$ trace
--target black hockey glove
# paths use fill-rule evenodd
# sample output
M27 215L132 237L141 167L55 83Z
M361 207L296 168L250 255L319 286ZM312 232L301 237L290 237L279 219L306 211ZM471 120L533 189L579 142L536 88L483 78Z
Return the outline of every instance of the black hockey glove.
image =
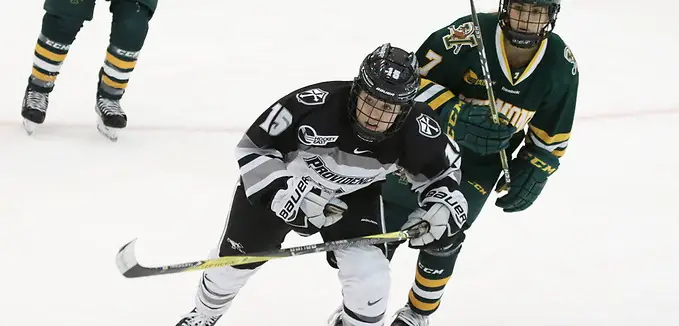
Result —
M503 209L504 212L518 212L526 209L532 205L542 191L547 181L548 177L556 171L559 165L559 161L557 157L551 153L539 148L532 146L521 148L518 156L510 162L510 172L511 180L508 193L496 200L495 205ZM495 190L499 192L506 189L506 183L502 177Z
M468 103L461 103L461 107L456 121L453 127L454 140L474 152L483 155L497 153L509 147L511 138L517 129L509 123L507 118L504 114L498 113L500 124L495 124L492 119L489 106L481 106Z
M467 219L467 202L463 194L457 190L450 192L446 187L438 187L427 192L421 202L421 208L417 209L409 215L408 221L403 225L402 230L410 229L423 222L427 222L429 226L428 232L417 238L410 239L409 247L418 249L445 246L453 236L459 233Z
M315 183L311 177L308 176L289 178L285 188L280 190L275 193L271 202L271 210L279 217L292 227L294 231L303 236L308 236L316 233L322 228L333 224L340 220L344 211L348 208L344 202L334 197L334 194L325 191Z

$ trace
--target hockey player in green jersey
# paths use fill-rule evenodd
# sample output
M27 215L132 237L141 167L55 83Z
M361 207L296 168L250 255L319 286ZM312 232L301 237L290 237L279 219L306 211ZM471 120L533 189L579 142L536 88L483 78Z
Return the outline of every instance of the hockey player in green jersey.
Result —
M127 117L120 104L148 33L150 21L157 7L158 0L110 0L109 10L112 14L112 18L108 45L103 62L99 68L94 109L99 118L97 128L105 136L114 141L118 138L116 130L127 127ZM43 7L45 12L42 18L41 32L37 39L33 56L33 64L23 99L21 112L24 127L30 136L38 126L44 122L49 103L49 97L54 88L58 75L71 47L84 24L93 19L96 0L45 0Z
M462 17L446 27L432 33L420 47L417 53L423 79L417 100L428 103L439 115L446 132L462 146L462 181L460 187L468 202L468 215L462 230L445 242L436 241L424 247L411 241L409 245L420 250L416 270L415 280L409 293L407 305L396 313L392 326L424 326L429 324L429 316L437 310L445 287L451 276L467 230L478 216L493 189L499 191L508 188L508 192L494 202L505 212L517 212L527 209L538 198L548 179L557 169L567 147L573 121L578 87L578 67L571 51L557 34L552 32L560 9L560 0L500 0L499 13L479 14L479 21L501 123L494 125L490 112L471 16ZM386 220L390 231L406 228L422 220L424 211L417 209L417 200L404 178L390 174L383 189ZM505 150L509 157L510 185L505 185L499 155L500 150Z

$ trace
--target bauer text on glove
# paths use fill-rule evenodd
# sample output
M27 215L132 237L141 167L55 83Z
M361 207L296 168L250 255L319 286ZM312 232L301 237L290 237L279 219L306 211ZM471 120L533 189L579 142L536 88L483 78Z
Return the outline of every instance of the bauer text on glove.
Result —
M424 196L421 207L410 214L409 218L402 228L405 230L425 221L429 224L429 231L421 236L411 239L409 243L412 248L422 248L428 246L435 245L440 241L444 242L449 238L451 238L461 230L467 219L467 202L463 194L457 190L451 191L445 187L438 187L427 192Z
M342 201L334 197L334 195L324 190L315 184L311 177L305 176L301 177L294 177L287 180L285 188L276 192L271 202L271 209L277 216L285 221L296 232L302 235L311 235L319 231L322 227L326 227L335 223L341 219L343 212L347 210L347 205Z

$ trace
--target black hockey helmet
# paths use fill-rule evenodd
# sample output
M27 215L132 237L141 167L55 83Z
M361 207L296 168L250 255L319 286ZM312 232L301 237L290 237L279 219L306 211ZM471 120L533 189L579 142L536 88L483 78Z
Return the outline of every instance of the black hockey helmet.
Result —
M499 7L499 23L504 35L512 45L521 48L530 48L536 46L543 40L548 37L554 28L560 8L560 4L561 0L501 0ZM529 24L541 23L545 24L535 32L529 30ZM518 17L511 17L509 12L513 9L519 14ZM513 29L512 24L516 25Z
M360 67L358 76L354 79L348 106L350 118L358 137L365 141L372 142L378 142L388 137L400 129L405 119L410 112L420 83L419 66L415 54L385 43L366 56Z

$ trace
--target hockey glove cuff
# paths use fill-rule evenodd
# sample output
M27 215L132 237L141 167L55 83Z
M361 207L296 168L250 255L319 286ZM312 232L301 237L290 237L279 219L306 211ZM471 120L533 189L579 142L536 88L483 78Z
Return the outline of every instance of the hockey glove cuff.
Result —
M286 183L286 188L279 190L273 197L271 204L271 209L277 216L285 221L296 232L301 235L306 236L314 234L324 227L330 226L340 220L344 211L348 209L346 203L334 197L334 195L324 190L315 184L311 177L306 176L302 177L296 177L288 179Z
M509 147L511 138L517 129L509 123L508 118L502 113L498 113L500 124L493 123L489 106L480 106L467 103L463 103L456 122L453 128L454 134L454 140L474 152L483 155L497 153Z
M496 200L495 205L503 209L504 212L518 212L526 209L531 206L540 194L546 184L548 177L558 169L559 165L559 158L547 151L533 146L528 146L521 149L518 156L510 162L510 172L511 180L508 193ZM497 192L504 190L507 186L503 177L495 188Z
M429 231L421 236L410 240L409 243L410 247L419 249L420 248L440 246L445 246L450 238L457 234L461 230L467 219L467 202L464 196L460 191L456 190L452 192L443 186L429 191L422 200L421 208L417 209L409 215L408 221L402 227L403 230L408 229L426 221L429 225Z

